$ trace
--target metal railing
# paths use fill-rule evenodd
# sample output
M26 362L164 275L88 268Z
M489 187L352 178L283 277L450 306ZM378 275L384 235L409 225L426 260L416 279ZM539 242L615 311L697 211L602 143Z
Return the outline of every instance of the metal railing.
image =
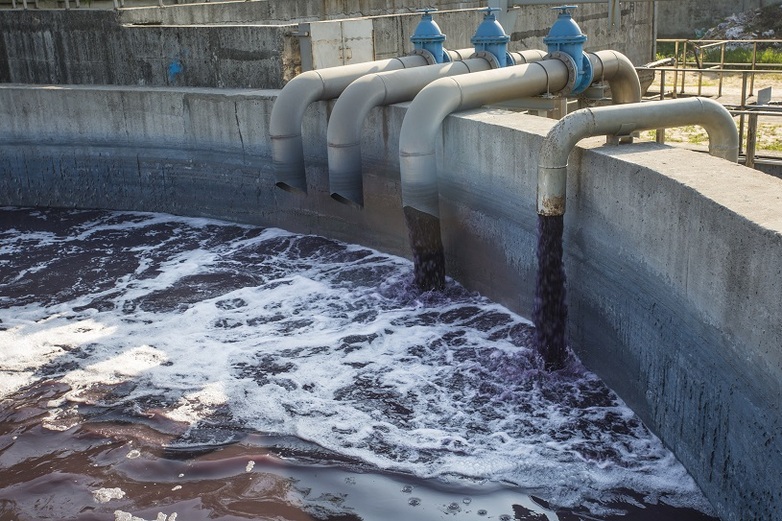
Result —
M741 76L741 89L739 97L733 99L734 103L722 102L732 115L739 118L738 128L740 139L739 153L745 165L752 168L757 164L782 165L782 157L759 156L757 152L758 128L758 121L761 117L774 119L782 117L782 105L766 104L761 105L748 103L749 98L754 96L754 78L758 76L782 74L782 70L770 70L748 69L743 70L706 68L690 68L671 66L661 67L636 67L638 71L650 70L659 73L659 93L646 99L657 99L676 98L680 96L703 96L703 74L719 74L719 83L716 98L723 97L723 78L730 75ZM699 75L697 86L689 85L684 82L685 74ZM657 129L656 142L665 143L664 129ZM666 78L673 77L673 83L667 83ZM687 86L692 90L688 92Z
M718 96L722 96L722 88L723 72L733 69L750 71L749 95L752 96L754 92L755 77L754 72L761 71L777 70L782 72L782 63L758 63L758 46L767 46L776 45L782 48L782 40L772 39L742 40L700 40L678 39L658 39L656 43L674 43L673 57L676 61L676 67L681 69L681 76L682 94L684 89L686 75L690 67L701 73L700 77L702 81L702 72L708 71L712 72L717 70L720 74L719 79ZM744 62L725 62L726 48L745 47L751 47L751 60ZM719 47L720 55L719 61L703 61L704 51ZM678 71L674 70L674 84L678 83ZM691 52L691 57L687 54Z

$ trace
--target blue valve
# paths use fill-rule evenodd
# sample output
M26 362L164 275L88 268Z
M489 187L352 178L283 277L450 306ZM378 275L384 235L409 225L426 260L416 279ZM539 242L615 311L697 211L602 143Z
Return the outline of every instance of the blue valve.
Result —
M591 85L593 78L592 64L583 50L583 44L587 41L587 37L573 19L570 11L578 7L573 5L563 5L552 9L560 11L558 18L543 41L548 47L549 55L567 61L571 75L567 94L579 94ZM569 62L568 57L573 61Z
M511 37L504 30L496 18L494 11L501 11L497 8L487 7L483 22L480 24L470 42L474 45L476 54L484 53L488 53L492 55L496 58L498 67L502 67L514 64L508 52L508 43Z
M414 33L410 39L413 44L416 51L424 51L430 54L436 63L450 62L450 58L444 49L443 44L447 36L443 34L437 23L433 21L431 13L438 10L431 7L417 10L423 13L422 17Z

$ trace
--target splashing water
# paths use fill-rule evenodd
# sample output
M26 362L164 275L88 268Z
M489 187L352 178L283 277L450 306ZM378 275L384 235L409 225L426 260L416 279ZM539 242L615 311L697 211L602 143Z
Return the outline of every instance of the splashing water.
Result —
M440 222L438 218L409 206L403 208L406 220L411 247L413 252L414 272L414 284L420 291L441 290L445 287L445 265L443 248L440 230Z
M565 339L565 333L567 314L567 306L565 300L565 286L566 280L563 265L563 216L540 216L538 218L538 248L537 253L538 267L533 317L535 328L535 343L544 360L545 367L549 370L558 370L564 367L568 358Z
M544 371L532 346L535 331L529 322L447 280L442 292L419 293L414 286L411 263L363 247L276 230L155 214L0 208L0 516L23 519L107 518L117 510L149 520L178 511L183 519L256 519L262 515L284 519L439 519L444 515L467 519L498 518L534 510L551 520L644 511L670 519L705 519L710 507L680 464L602 382L574 362L557 374ZM393 488L389 501L376 500Z

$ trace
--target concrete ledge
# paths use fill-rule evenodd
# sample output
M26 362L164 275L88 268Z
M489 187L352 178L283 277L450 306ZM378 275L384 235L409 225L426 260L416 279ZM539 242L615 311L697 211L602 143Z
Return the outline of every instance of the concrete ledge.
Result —
M571 157L565 239L571 342L585 362L612 386L676 454L693 475L724 520L779 519L782 515L782 232L782 180L694 152L648 143L613 147L596 138L585 140ZM0 88L0 204L155 210L219 218L323 234L409 256L398 187L398 134L406 105L373 110L364 136L366 207L360 211L330 200L324 157L328 103L314 104L306 113L304 131L308 161L308 195L289 194L273 187L266 130L275 93L267 91L225 91L205 89L47 88L8 86ZM535 190L538 147L553 121L496 110L480 110L447 118L440 146L442 223L449 273L466 285L529 317L534 283L536 231Z

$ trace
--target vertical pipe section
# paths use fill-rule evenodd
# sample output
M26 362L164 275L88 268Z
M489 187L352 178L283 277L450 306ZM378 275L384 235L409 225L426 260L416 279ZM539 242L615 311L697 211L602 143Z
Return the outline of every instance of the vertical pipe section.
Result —
M704 127L709 137L709 154L734 162L738 160L739 137L732 115L721 104L706 98L687 98L628 105L620 105L582 109L573 112L561 120L549 131L541 146L539 158L537 208L539 214L545 216L563 215L565 211L567 164L569 153L582 138L599 135L626 135L631 132L666 127L697 125Z

